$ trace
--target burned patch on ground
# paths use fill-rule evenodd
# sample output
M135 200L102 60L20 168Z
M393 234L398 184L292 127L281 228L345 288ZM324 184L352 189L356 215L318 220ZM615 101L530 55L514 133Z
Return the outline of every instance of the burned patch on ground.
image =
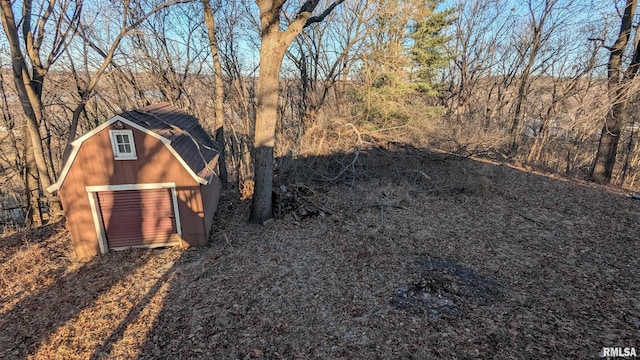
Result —
M429 260L417 261L415 280L404 286L398 288L395 295L391 301L391 305L400 310L415 314L423 314L435 320L443 315L457 315L466 305L487 305L503 295L503 288L499 283L487 279L471 269L450 260Z

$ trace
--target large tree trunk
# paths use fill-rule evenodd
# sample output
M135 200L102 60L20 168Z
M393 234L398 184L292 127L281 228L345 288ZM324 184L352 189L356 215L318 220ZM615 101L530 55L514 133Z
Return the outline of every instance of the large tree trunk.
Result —
M16 79L16 86L26 117L27 128L29 133L32 146L32 151L41 185L49 206L49 214L51 218L57 217L61 212L61 204L57 198L45 190L52 185L51 178L49 174L42 138L39 128L39 122L42 118L42 108L41 101L37 94L29 87L30 83L23 75L21 80L17 78L19 69L14 68ZM23 74L26 70L22 67ZM31 105L36 103L36 106Z
M602 131L598 148L595 159L591 176L591 180L600 184L608 184L611 180L615 164L618 146L622 128L624 123L624 114L626 110L624 103L617 103L612 108L606 118Z
M635 135L636 130L635 129L635 119L632 119L631 126L631 132L627 144L626 148L626 152L622 166L621 175L619 179L619 186L623 187L628 175L631 168L631 158L633 153L636 146Z
M319 0L306 0L301 6L295 18L284 31L280 30L281 14L285 0L256 0L260 13L261 35L260 58L260 69L256 92L257 102L254 142L254 156L255 186L250 221L260 223L272 218L272 194L274 159L275 132L278 112L277 105L279 93L279 75L284 54L290 45L305 27L313 23L322 21L337 6L345 0L337 0L331 3L320 15L311 17L312 13L318 4Z
M25 163L23 177L25 188L25 202L27 206L25 219L27 226L32 226L39 227L43 225L41 209L40 208L40 196L37 167L35 161L31 138L26 127L23 130L24 136Z
M255 184L252 209L250 221L260 223L272 217L272 193L274 157L275 133L278 113L277 108L279 93L279 76L281 63L284 55L284 51L276 48L278 42L264 36L260 54L260 72L257 84L256 95L257 99L256 120L254 140L254 168Z
M608 87L609 97L612 107L608 113L603 126L599 144L590 178L596 183L605 184L610 183L616 158L618 145L626 113L629 94L628 85L637 72L640 61L640 49L636 46L631 63L626 72L622 75L622 59L632 31L634 17L638 0L627 0L621 23L620 31L615 43L610 49L610 56L608 64Z

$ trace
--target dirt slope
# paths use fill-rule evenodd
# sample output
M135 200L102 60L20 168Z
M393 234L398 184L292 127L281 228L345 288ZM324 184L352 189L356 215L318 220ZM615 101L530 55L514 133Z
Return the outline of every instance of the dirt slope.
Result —
M602 187L556 179L472 160L458 160L410 148L389 150L372 149L359 154L320 159L299 159L279 178L298 199L296 212L262 226L245 223L249 204L236 199L231 192L222 197L210 246L201 248L118 252L84 262L69 257L68 236L60 226L0 239L0 358L77 359L226 358L575 358L597 357L603 346L640 347L640 273L640 201ZM330 183L331 177L349 164L348 170Z

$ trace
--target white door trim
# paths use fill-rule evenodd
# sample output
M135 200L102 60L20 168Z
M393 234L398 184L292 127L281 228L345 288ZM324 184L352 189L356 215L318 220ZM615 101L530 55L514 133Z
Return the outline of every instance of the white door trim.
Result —
M98 238L98 242L101 254L105 255L108 251L108 246L106 240L106 236L104 230L104 226L102 218L98 213L98 205L97 192L87 192L93 220L96 233Z

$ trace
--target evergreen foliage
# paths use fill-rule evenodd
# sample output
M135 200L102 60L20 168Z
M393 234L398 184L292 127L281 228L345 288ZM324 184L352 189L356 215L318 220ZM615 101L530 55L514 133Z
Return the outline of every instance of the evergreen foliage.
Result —
M360 84L356 95L361 104L354 110L364 122L375 127L399 126L433 116L441 112L428 103L438 93L437 75L439 70L447 66L450 59L446 54L445 47L449 37L442 34L452 21L452 10L438 11L441 0L419 0L405 1L389 0L379 2L375 18L371 23L374 28L367 42L367 50L361 55Z

